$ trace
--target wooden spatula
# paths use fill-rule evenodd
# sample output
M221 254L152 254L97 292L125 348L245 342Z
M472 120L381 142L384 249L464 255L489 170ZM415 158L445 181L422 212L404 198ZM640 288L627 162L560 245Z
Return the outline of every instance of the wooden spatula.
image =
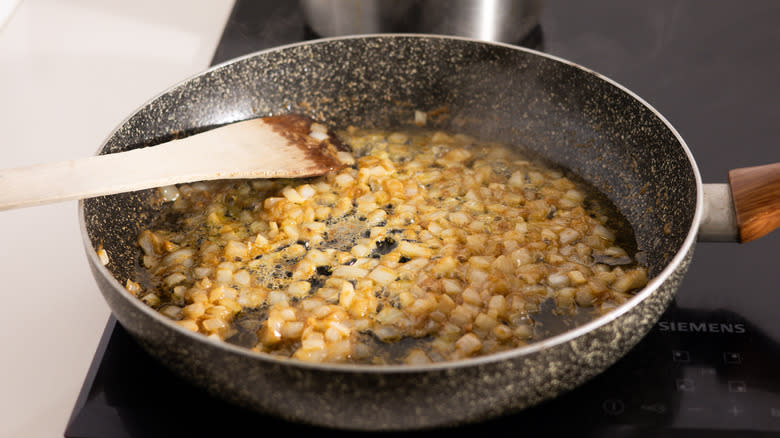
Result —
M323 125L303 116L292 114L247 120L226 125L181 139L129 151L55 163L42 164L5 170L0 170L0 210L10 209L68 200L84 198L203 180L243 178L287 178L317 176L344 167L337 154L347 150L337 137Z

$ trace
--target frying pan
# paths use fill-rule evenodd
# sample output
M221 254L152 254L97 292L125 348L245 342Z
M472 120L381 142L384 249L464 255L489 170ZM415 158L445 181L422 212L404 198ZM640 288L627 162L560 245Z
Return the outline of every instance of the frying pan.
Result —
M646 251L651 280L645 288L611 313L518 349L487 356L421 366L395 365L312 364L253 352L187 331L133 297L123 287L141 256L135 237L157 212L153 190L82 200L79 209L83 239L93 275L116 318L149 353L177 373L216 396L262 412L321 426L366 430L416 429L472 422L528 407L574 388L599 373L625 354L650 330L671 301L690 262L703 217L709 230L706 236L720 240L736 240L735 229L717 218L729 198L728 189L707 186L725 199L712 202L712 212L705 212L705 191L691 153L675 129L641 98L603 76L561 59L518 47L451 37L411 35L374 35L320 40L268 50L227 62L181 83L154 98L129 117L109 137L99 151L100 155L142 147L233 121L287 112L301 112L334 126L389 127L407 124L414 109L443 115L430 118L429 125L516 145L573 171L608 196L634 228L639 249ZM101 245L111 260L105 267L94 252Z

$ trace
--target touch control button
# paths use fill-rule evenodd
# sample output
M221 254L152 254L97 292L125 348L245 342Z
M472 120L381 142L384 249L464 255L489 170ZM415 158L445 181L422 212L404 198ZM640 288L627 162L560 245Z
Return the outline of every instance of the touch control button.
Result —
M673 350L672 353L672 358L673 362L682 363L689 363L690 361L690 355L688 351L682 350Z
M745 382L744 381L740 381L734 380L736 381L728 381L728 388L729 392L738 393L743 393L747 392L747 387Z
M693 380L688 378L682 378L676 380L676 387L678 391L687 392L695 392L695 384Z
M618 415L622 414L625 410L625 405L621 400L617 399L608 399L603 402L602 407L605 413L612 415Z
M733 406L727 411L735 417L738 416L744 412L744 410L737 407L737 406Z
M724 352L723 355L723 359L725 364L729 364L734 365L743 363L742 362L742 357L740 353L736 352Z
M652 412L658 414L664 414L667 412L667 408L665 404L661 403L656 403L652 404L647 404L641 405L640 409L644 411Z

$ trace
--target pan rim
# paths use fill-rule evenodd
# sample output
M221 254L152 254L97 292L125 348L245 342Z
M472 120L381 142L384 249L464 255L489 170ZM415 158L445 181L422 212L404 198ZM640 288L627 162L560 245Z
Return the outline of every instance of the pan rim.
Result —
M108 141L133 117L144 108L161 97L199 77L247 59L300 46L322 44L340 40L395 39L399 38L453 40L489 46L496 46L524 52L573 67L593 76L631 97L651 112L674 136L690 164L696 187L696 205L690 228L679 249L658 275L652 278L644 288L621 305L609 312L563 333L531 343L525 346L484 356L420 365L374 365L331 363L311 363L254 351L222 341L213 340L199 333L192 332L180 326L132 296L100 261L89 238L86 223L84 200L78 200L79 226L89 262L109 283L117 294L134 308L157 322L197 343L209 343L229 354L237 354L251 360L259 360L297 368L328 372L386 374L408 374L444 371L456 368L482 366L522 357L565 344L611 323L634 308L654 293L674 274L694 247L702 215L703 205L703 186L699 170L690 148L674 126L655 108L631 90L609 77L581 65L560 57L528 48L505 43L485 41L471 38L444 35L403 33L375 33L324 38L283 45L254 52L225 61L175 83L146 101L117 125L100 145L98 155L106 146Z

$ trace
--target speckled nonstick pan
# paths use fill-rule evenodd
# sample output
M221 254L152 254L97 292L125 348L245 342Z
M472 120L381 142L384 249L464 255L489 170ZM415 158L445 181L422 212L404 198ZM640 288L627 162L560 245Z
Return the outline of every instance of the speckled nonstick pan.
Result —
M340 128L348 125L385 127L409 122L413 110L449 109L445 117L431 117L430 124L524 147L569 168L606 193L633 225L640 247L647 251L652 280L642 291L612 313L558 335L513 351L466 360L422 366L373 366L309 364L256 353L224 343L215 342L179 327L129 294L123 287L141 253L135 242L140 229L156 211L148 202L153 190L85 200L80 207L82 232L91 268L104 297L118 320L150 354L190 381L231 402L296 421L341 428L373 430L421 428L475 421L530 406L575 387L602 371L628 351L650 330L672 299L691 258L702 211L702 183L688 148L667 121L638 97L601 76L560 59L515 47L446 37L390 35L321 40L264 51L223 64L179 84L148 102L119 126L99 151L103 154L136 148L175 136L242 119L287 112L301 112ZM99 244L107 250L111 262L103 267L94 253Z

